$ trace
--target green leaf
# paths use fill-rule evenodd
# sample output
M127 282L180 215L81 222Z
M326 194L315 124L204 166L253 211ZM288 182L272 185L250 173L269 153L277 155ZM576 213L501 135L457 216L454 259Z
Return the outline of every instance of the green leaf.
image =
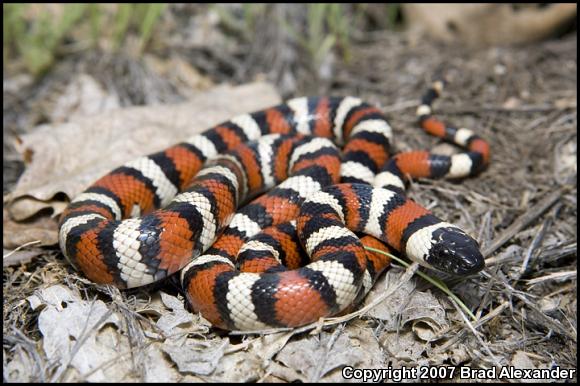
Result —
M166 8L166 4L148 4L146 10L145 15L141 24L140 29L140 52L145 47L149 40L156 22Z
M116 16L113 35L113 46L115 50L119 49L122 41L129 26L131 13L133 9L133 4L119 4Z

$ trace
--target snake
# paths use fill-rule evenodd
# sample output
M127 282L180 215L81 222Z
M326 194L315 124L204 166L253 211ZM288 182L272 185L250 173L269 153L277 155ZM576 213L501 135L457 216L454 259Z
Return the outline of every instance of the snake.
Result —
M411 178L460 179L478 174L489 166L490 144L472 130L447 125L432 114L432 102L440 96L446 81L435 80L421 99L417 112L418 123L427 133L462 148L454 155L442 155L420 150L392 154L393 130L380 109L354 96L299 97L261 111L239 115L157 153L139 157L109 172L73 198L59 219L59 245L66 259L94 283L114 285L122 289L144 286L179 273L182 290L191 308L220 329L248 331L279 327L298 327L347 311L363 299L383 270L391 264L387 253L400 254L426 268L457 276L474 275L486 266L477 241L462 229L441 219L405 195L405 188Z

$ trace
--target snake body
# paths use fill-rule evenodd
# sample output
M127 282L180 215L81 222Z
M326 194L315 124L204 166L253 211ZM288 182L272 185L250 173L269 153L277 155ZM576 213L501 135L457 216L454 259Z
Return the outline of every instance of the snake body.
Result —
M477 242L459 228L440 219L404 195L405 180L409 177L462 178L479 173L489 163L489 145L469 129L458 129L445 125L431 115L431 104L441 91L444 83L436 81L426 93L417 111L421 125L428 133L463 147L466 151L452 156L435 155L425 151L406 152L390 157L392 129L379 109L354 97L301 97L262 111L242 115L207 130L163 151L131 161L107 174L70 202L60 221L59 243L64 255L92 281L128 288L149 284L180 271L183 288L192 307L217 327L233 330L253 330L271 327L300 326L343 311L364 296L378 275L390 262L385 256L365 250L363 245L402 254L426 267L457 275L471 274L483 269L483 260ZM359 240L358 233L369 235Z

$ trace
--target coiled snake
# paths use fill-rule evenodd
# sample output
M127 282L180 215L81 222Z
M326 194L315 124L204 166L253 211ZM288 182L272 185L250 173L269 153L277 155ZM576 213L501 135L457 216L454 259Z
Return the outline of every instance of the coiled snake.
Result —
M426 267L457 275L473 274L485 266L477 242L459 228L440 219L404 195L405 178L462 178L479 173L489 163L489 145L469 129L448 127L432 116L431 105L443 88L443 81L435 81L424 96L417 112L421 126L430 134L464 147L464 152L450 156L435 155L425 151L406 152L390 157L391 128L379 109L352 97L301 97L265 110L239 116L205 131L163 151L131 161L101 178L71 202L60 220L59 242L64 255L90 279L99 283L110 283L122 288L142 286L162 279L181 270L182 285L192 306L216 326L226 329L249 330L285 326L300 326L340 312L364 296L377 276L390 262L384 255L365 251L363 244L402 254ZM359 240L356 232L368 235Z

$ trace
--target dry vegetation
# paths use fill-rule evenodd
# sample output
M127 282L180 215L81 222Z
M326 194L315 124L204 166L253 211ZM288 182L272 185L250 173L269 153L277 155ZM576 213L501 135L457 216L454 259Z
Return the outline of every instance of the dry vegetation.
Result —
M126 50L111 50L99 43L94 49L79 49L83 39L65 42L42 77L31 76L22 63L9 63L4 72L4 192L8 193L25 166L10 145L15 137L48 120L55 98L64 91L71 74L85 73L96 79L125 106L174 103L221 82L240 84L263 78L274 83L283 97L318 94L355 95L384 108L395 131L397 150L432 148L438 143L415 128L414 108L431 77L444 71L453 81L435 107L440 116L459 127L470 127L491 142L492 164L481 176L460 182L413 181L408 194L440 216L463 227L477 237L487 258L487 268L474 278L445 280L450 289L475 313L477 321L469 320L445 294L401 268L393 268L385 280L400 286L383 305L347 323L311 327L300 332L284 332L266 337L251 335L225 335L184 310L178 287L172 280L144 290L126 291L91 284L76 273L56 247L34 250L30 262L3 268L4 381L115 380L250 381L341 380L339 367L349 364L364 367L435 365L464 365L482 369L497 366L576 368L577 358L577 274L577 168L577 33L529 46L470 50L425 41L409 42L397 29L391 8L362 8L318 9L314 6L213 7L193 5L173 5L160 15L155 34L147 35L148 48L143 55L144 39L124 38ZM57 338L44 336L50 318L58 322L93 311L92 322L74 334L71 351L63 352ZM77 363L83 344L107 347L114 352L93 351L112 359L95 369ZM408 314L404 307L417 300L416 293L430 301L421 307L439 307L442 313ZM375 300L386 284L383 280L371 298ZM377 11L384 12L384 21L377 21ZM450 151L449 147L437 145L438 151Z

